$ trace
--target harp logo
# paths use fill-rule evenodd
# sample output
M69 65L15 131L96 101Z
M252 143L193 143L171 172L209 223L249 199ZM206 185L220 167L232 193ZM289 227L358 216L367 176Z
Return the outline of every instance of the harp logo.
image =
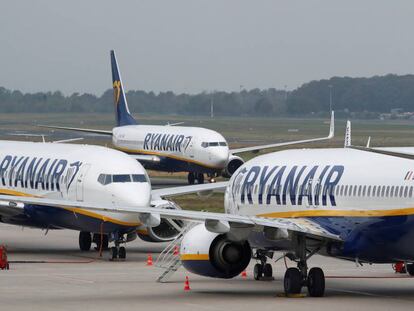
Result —
M114 101L115 105L118 105L120 97L121 91L121 84L119 80L113 82L114 97Z

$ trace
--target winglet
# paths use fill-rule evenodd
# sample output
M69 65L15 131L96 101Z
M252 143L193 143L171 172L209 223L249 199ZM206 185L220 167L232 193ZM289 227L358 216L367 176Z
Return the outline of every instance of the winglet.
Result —
M334 137L334 127L335 129L334 122L334 111L331 112L330 128L329 132L328 139L330 139Z
M125 94L121 77L116 58L115 53L112 49L110 52L112 75L112 83L114 95L114 99L116 118L117 126L132 125L137 124L136 120L132 116L130 113L125 95Z
M346 124L345 138L344 141L344 148L347 148L351 146L351 123L349 119Z
M367 142L366 148L370 148L371 135L370 137L369 135Z

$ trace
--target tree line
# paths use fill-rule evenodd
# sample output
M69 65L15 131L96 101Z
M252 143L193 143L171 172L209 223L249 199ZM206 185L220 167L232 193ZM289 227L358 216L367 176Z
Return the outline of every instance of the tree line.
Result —
M157 93L135 90L129 91L126 95L131 111L135 113L145 113L191 115L210 115L213 105L214 115L231 116L270 116L303 115L326 113L330 108L330 95L332 94L333 107L336 111L377 113L388 112L394 108L401 108L405 111L414 111L414 75L387 75L368 78L335 77L330 79L309 82L290 92L273 88L264 90L256 89L233 92L216 91L209 93L205 92L197 94L176 94L170 91ZM4 113L23 112L90 112L113 113L113 94L111 89L106 91L100 96L86 93L82 94L76 93L65 97L60 91L52 92L24 93L17 90L9 90L0 86L0 112Z

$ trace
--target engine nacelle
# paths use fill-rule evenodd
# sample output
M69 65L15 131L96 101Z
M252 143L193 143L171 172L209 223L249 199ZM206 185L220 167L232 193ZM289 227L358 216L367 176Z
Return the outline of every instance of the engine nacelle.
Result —
M231 155L224 170L222 174L222 176L226 178L230 178L236 171L238 168L244 164L244 160L241 157L237 156Z
M182 240L180 253L183 266L189 271L199 275L218 278L232 278L238 275L246 269L251 259L251 247L247 241L237 242L230 241L225 234L219 234L210 232L206 229L204 224L199 224L186 233Z
M144 230L138 230L137 233L140 239L149 242L165 242L172 241L180 233L170 222L174 221L179 227L183 227L183 222L179 220L171 220L161 219L161 224L156 227L148 227Z
M180 229L179 231L178 228L184 228L184 222L180 220L162 219L159 225L155 227L149 227L148 223L146 227L142 227L137 230L138 236L143 240L149 242L166 242L171 241L177 237L180 233ZM171 201L165 200L160 200L153 206L155 207L169 209L181 209L178 205Z

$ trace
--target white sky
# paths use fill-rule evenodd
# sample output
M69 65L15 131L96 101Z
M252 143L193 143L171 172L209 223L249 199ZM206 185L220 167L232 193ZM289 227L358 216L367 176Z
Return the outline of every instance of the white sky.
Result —
M308 81L336 76L368 76L392 73L401 74L414 73L414 1L364 0L250 0L180 0L150 1L126 0L117 1L95 0L60 0L12 1L0 0L0 86L29 92L62 90L66 95L75 92L88 92L98 94L111 87L109 59L109 50L115 48L126 88L150 91L199 92L205 90L239 90L241 84L247 89L272 87L293 89Z

